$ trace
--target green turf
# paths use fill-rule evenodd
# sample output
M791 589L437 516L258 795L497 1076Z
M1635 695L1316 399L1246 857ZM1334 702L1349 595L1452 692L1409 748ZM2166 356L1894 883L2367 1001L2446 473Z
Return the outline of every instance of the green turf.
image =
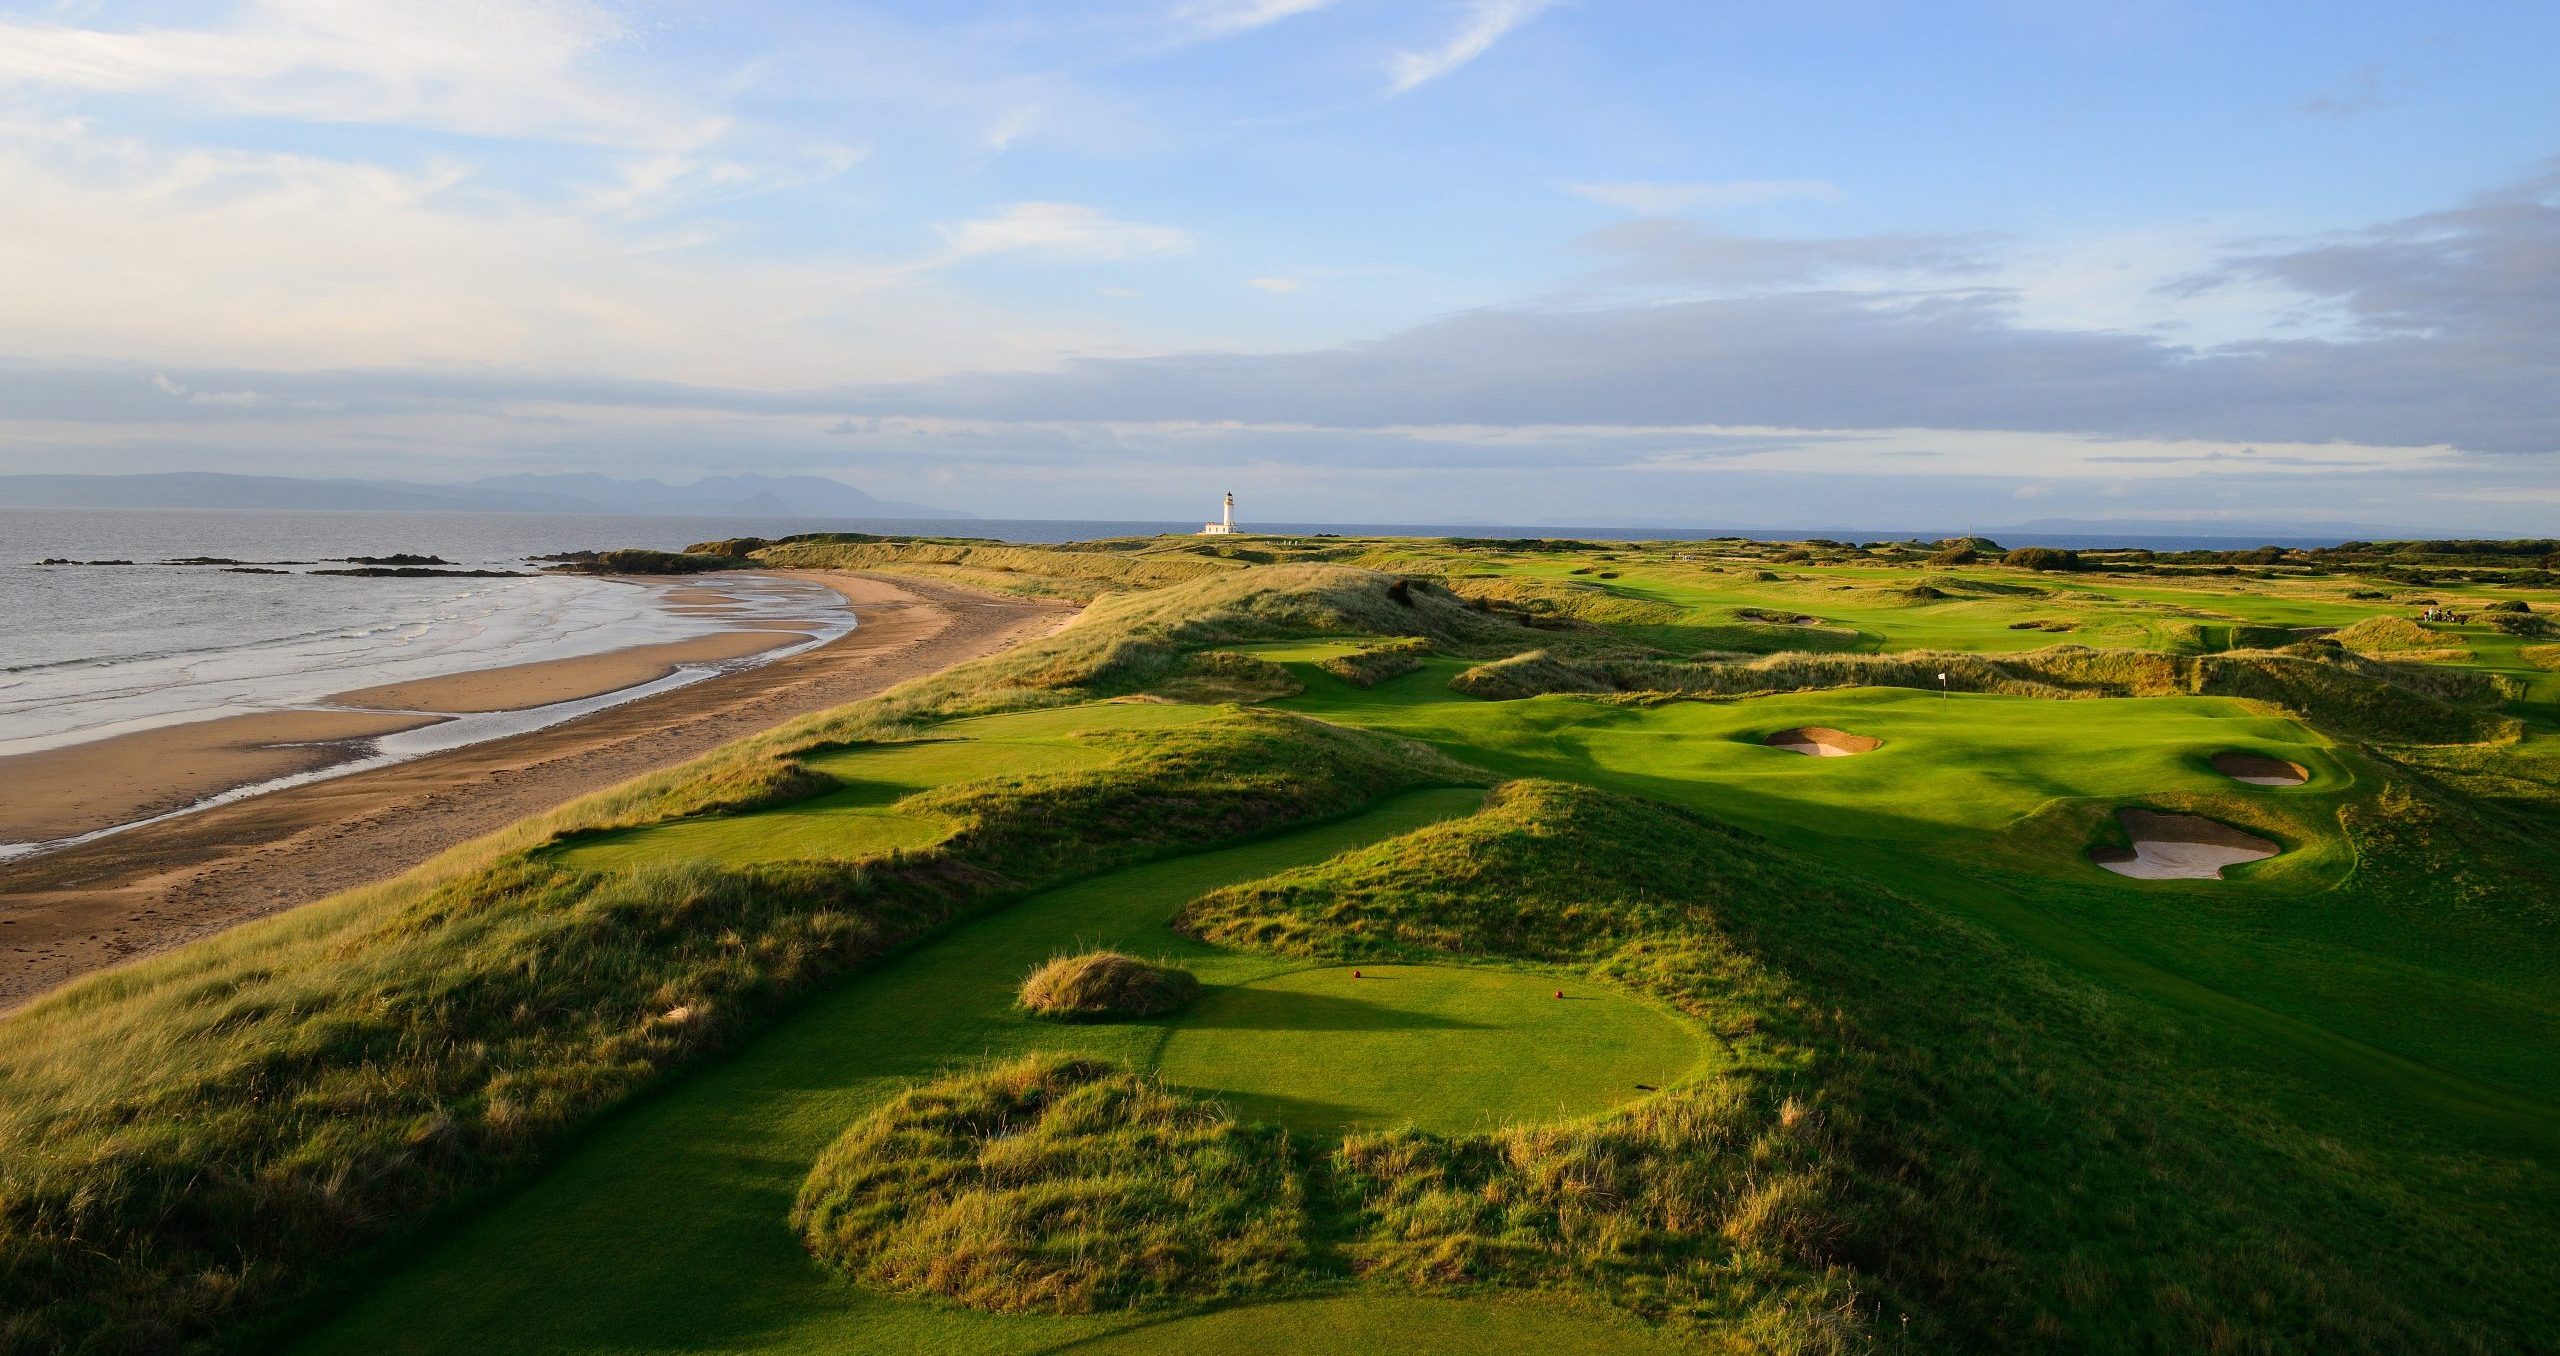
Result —
M2221 1057L2314 1070L2311 1085L2362 1099L2364 1086L2387 1086L2497 1137L2528 1129L2548 1112L2516 1095L2560 1095L2560 1056L2543 1041L2560 1023L2541 993L2540 950L2519 951L2494 930L2457 944L2440 931L2418 943L2395 903L2346 891L2357 865L2336 816L2374 788L2360 761L2290 719L2248 702L2221 698L2053 700L1852 688L1724 702L1634 704L1568 696L1488 703L1450 694L1444 684L1461 662L1445 660L1363 691L1294 663L1308 690L1283 707L1411 736L1503 773L1582 782L1689 806L1848 865L1994 927L2040 954L2209 1017ZM2224 881L2132 881L2101 870L2086 858L2115 807L2130 804L2205 813L2275 837L2283 855L2233 868ZM1812 759L1759 745L1768 731L1819 724L1886 740L1875 753ZM2289 759L2313 773L2300 788L2248 788L2211 771L2210 755L2227 748Z
M2211 755L2231 749L2287 759L2312 771L2306 786L2256 793L2261 804L2302 808L2288 878L2331 880L2346 863L2335 836L2316 821L2355 778L2318 737L2289 719L2222 697L2069 701L1868 687L1725 702L1679 702L1644 706L1563 695L1496 703L1454 698L1428 669L1363 692L1310 673L1308 694L1284 706L1420 738L1504 771L1613 785L1781 831L1818 830L1823 836L1928 846L1933 851L1997 857L2006 864L2063 875L2092 876L2078 843L2012 842L2011 832L2056 801L2140 803L2171 794L2229 797L2235 784L2210 768ZM1818 759L1766 746L1769 733L1812 724L1883 739L1873 753Z
M955 817L1031 803L1013 859L918 863L1060 880L1056 853L1130 839L1192 799L1091 816L1071 775L1020 798L1010 778L1097 768L1224 707L1093 701L1150 689L1208 698L1258 666L1198 664L1200 646L1288 666L1304 693L1274 705L1324 721L1409 736L1493 774L1574 781L1698 811L1537 857L1557 819L1519 821L1307 926L1372 926L1401 897L1416 962L1453 949L1465 959L1346 985L1346 969L1204 947L1160 925L1184 898L1462 809L1473 793L1411 795L1351 822L1087 880L958 927L788 1006L794 932L738 938L688 912L881 873L816 867L741 873L700 889L683 870L582 879L509 858L397 919L398 927L467 926L495 905L549 918L588 906L649 944L736 948L738 990L781 1024L730 1048L703 1033L684 1076L567 1140L536 1130L492 1159L524 1174L398 1256L311 1340L315 1350L860 1351L1600 1348L1634 1329L1538 1326L1540 1309L1392 1294L1484 1276L1646 1305L1668 1245L1712 1244L1794 1127L1849 1123L1921 1146L1925 1171L1865 1179L1857 1191L1974 1184L1937 1202L1998 1221L1993 1251L1943 1261L1946 1286L1896 1292L1941 1230L1806 1235L1786 1245L1884 1308L1843 1321L1888 1346L1894 1305L1958 1313L1971 1289L2011 1307L1973 1345L2033 1345L2074 1327L2089 1293L2121 1288L2140 1302L2086 1328L2126 1350L2176 1346L2139 1308L2194 1317L2190 1349L2415 1349L2439 1317L2444 1347L2487 1351L2548 1330L2551 1164L2560 1162L2560 1001L2554 1001L2547 844L2560 817L2560 667L2485 622L2431 624L2446 645L2366 683L2445 693L2451 669L2500 678L2525 734L2479 745L2412 747L2472 727L2423 724L2423 698L2361 725L2218 696L2067 701L1870 688L1712 701L1558 695L1489 703L1449 690L1461 668L1542 648L1575 665L1712 650L2019 651L2063 644L2199 653L2287 645L2311 629L2513 599L2560 611L2560 596L2513 559L2461 579L2462 557L2273 570L2043 574L1996 566L1896 567L1837 543L1499 548L1325 540L970 552L981 582L1070 561L1095 607L1061 635L781 734L569 824L629 823L797 785L795 761L840 784L797 803L656 824L540 850L589 868L852 858L941 840ZM1629 1114L1482 1141L1377 1133L1412 1189L1352 1235L1318 1205L1309 1244L1401 1259L1352 1293L1321 1289L1191 1318L1008 1319L856 1292L807 1261L783 1217L816 1149L897 1090L971 1060L1051 1049L1158 1071L1313 1137L1396 1122L1449 1130L1596 1109L1671 1081ZM153 1064L162 1083L218 1091L48 1179L45 1246L8 1257L40 1289L92 1249L194 1259L205 1181L269 1184L278 1201L333 1194L315 1162L368 1182L449 1173L441 1123L502 1127L593 1074L529 1060L453 1090L409 1130L377 1115L373 1157L346 1148L383 1075L407 1069L496 978L610 967L569 930L416 997L334 979L254 1086ZM1651 1214L1577 1165L1534 1201L1503 1171L1567 1160L1743 1080L1762 1032L1713 1007L1743 972L1656 941L1720 929L1744 952L1813 957L1848 938L1858 962L1789 974L1790 1021L1886 1011L1879 1065L1910 1077L1907 1101L1720 1105L1778 1119L1714 1214ZM1010 1010L1013 983L1048 954L1111 945L1193 969L1209 987L1199 1008L1155 1022L1043 1027ZM2216 881L2131 882L2088 863L2124 805L2207 814L2277 839L2285 852ZM162 1270L116 1303L189 1332L219 1331L323 1266L243 1249ZM2134 1104L2068 1106L2073 1089L2135 1088L2233 1146L2217 1171L2303 1183L2334 1211L2280 1209L2245 1191L2161 1213L2186 1177ZM1263 717L1269 731L1199 765L1240 774L1184 843L1290 818L1265 812L1324 734ZM1603 969L1715 1021L1720 1043L1618 991L1558 1004L1547 951L1518 947L1536 875L1553 925L1614 952ZM2217 1292L2210 1250L2189 1248L2139 1282L2142 1214L2229 1233L2231 1256L2276 1255L2272 1293ZM2103 1048L2069 1049L2009 1020L2035 995L2126 1019ZM1992 1031L1970 1111L1939 1099L1936 1017ZM1725 828L1775 841L1648 878L1628 861ZM1810 759L1764 746L1771 730L1824 724L1884 741L1857 758ZM644 1069L690 1010L639 987L623 1032ZM2209 769L2225 749L2303 764L2307 786L2249 788ZM2380 1260L2289 1290L2280 1261L2297 1241ZM2006 942L1968 970L1908 944L1942 922ZM848 890L852 913L812 912L808 937L898 924L897 903ZM233 992L250 957L206 967L188 1001L273 1020ZM1531 1235L1572 1227L1596 1272L1541 1274ZM345 1231L358 1242L443 1208L429 1191ZM1403 675L1338 661L1381 645L1438 656ZM1488 1252L1431 1254L1440 1222L1463 1217ZM1271 917L1319 897L1300 875L1269 884ZM1049 701L1084 703L934 724L935 713ZM72 1204L100 1200L94 1218L142 1223L101 1245ZM1653 1160L1647 1191L1724 1148ZM519 1002L513 1021L542 1030L562 1016ZM47 1311L75 1331L83 1294ZM1777 1196L1765 1237L1789 1239Z
M1551 1353L1555 1356L1636 1356L1670 1349L1654 1336L1621 1320L1586 1315L1550 1302L1536 1307L1518 1300L1497 1304L1414 1297L1345 1296L1240 1307L1150 1325L1074 1346L1077 1356L1133 1356L1137 1353L1179 1352L1207 1356L1378 1356L1491 1356L1495 1353Z
M858 1114L960 1060L1056 1048L1148 1065L1165 1029L1146 1023L1061 1027L1015 1012L1012 990L1023 972L1063 948L1098 945L1175 958L1215 985L1245 981L1272 969L1269 958L1219 951L1179 937L1163 925L1178 905L1207 890L1271 873L1471 810L1482 793L1461 789L1406 794L1351 820L1215 852L1124 870L1045 894L953 931L879 971L842 983L727 1059L604 1124L535 1181L401 1262L381 1283L300 1345L305 1352L385 1354L483 1349L499 1333L507 1349L591 1353L723 1350L956 1353L1045 1351L1132 1325L1128 1316L1077 1319L1000 1316L862 1293L831 1278L802 1252L786 1221L792 1198L815 1155ZM1129 1334L1120 1350L1192 1350L1186 1329L1160 1326ZM1361 1299L1345 1312L1392 1311L1403 1301ZM1670 1020L1645 1007L1637 1021L1667 1026ZM1282 1334L1299 1311L1276 1310Z
M852 859L937 843L955 827L938 815L901 812L895 803L916 792L985 778L1078 770L1099 766L1113 756L1109 747L1079 737L1110 732L1156 730L1205 719L1215 708L1154 703L1103 703L952 722L937 729L935 738L908 743L858 746L809 754L801 762L844 785L840 789L745 814L705 816L583 838L556 851L563 864L589 870L624 870L701 859L727 866L797 860Z
M1159 1060L1168 1082L1221 1096L1245 1119L1265 1119L1314 1134L1406 1124L1447 1134L1486 1130L1508 1123L1566 1118L1643 1098L1649 1089L1676 1081L1698 1064L1705 1051L1687 1024L1620 990L1503 968L1374 966L1330 966L1289 970L1211 991L1173 1023Z

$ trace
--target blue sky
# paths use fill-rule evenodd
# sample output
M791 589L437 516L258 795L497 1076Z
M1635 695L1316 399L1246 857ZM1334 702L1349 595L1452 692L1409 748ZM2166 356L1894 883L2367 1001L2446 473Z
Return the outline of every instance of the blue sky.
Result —
M1268 519L1899 528L2064 519L2175 520L2248 531L2342 523L2442 532L2550 532L2560 506L2560 262L2560 8L2544 4L1644 3L1639 0L1116 0L1112 3L684 4L669 0L264 0L164 4L0 2L0 471L188 469L453 480L512 471L819 472L883 494L1009 516L1182 517L1230 487Z

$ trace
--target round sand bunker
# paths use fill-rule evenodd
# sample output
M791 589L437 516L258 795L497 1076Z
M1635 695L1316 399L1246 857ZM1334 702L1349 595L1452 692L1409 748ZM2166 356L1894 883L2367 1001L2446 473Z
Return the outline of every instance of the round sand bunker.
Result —
M1849 733L1827 727L1800 727L1771 733L1763 742L1770 747L1814 757L1839 757L1868 753L1881 746L1881 739Z
M2214 755L2210 761L2214 770L2237 781L2258 786L2298 786L2308 782L2308 770L2293 762L2240 752L2224 752Z
M2124 808L2116 813L2131 842L2131 848L2092 848L2090 859L2111 872L2138 879L2220 879L2224 867L2275 856L2280 850L2277 844L2231 826L2199 816Z

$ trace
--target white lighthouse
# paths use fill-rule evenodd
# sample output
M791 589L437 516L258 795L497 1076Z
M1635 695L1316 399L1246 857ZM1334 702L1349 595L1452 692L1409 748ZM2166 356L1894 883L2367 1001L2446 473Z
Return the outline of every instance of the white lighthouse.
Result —
M1234 520L1234 495L1230 492L1224 495L1221 521L1205 524L1198 534L1205 535L1217 535L1234 534L1237 530Z

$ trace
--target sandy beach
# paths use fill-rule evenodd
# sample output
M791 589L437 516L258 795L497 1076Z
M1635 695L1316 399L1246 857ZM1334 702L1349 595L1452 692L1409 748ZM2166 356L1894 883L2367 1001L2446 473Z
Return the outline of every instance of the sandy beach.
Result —
M438 723L443 716L388 712L279 711L252 713L118 736L60 748L0 758L0 842L41 842L67 838L181 809L232 788L321 770L364 756L368 738Z
M807 632L758 629L721 632L677 642L631 647L591 656L507 666L428 679L369 687L334 695L329 700L339 705L398 711L467 714L515 710L601 695L650 682L674 672L681 665L735 660L810 639Z
M683 760L803 714L842 704L1056 628L1073 613L1062 605L986 595L952 586L845 574L809 573L854 604L860 627L822 647L648 696L542 729L260 794L0 866L0 1010L87 972L398 873L453 845L612 784ZM362 744L334 743L429 724L452 714L542 704L648 682L679 663L746 654L806 639L793 631L754 630L536 665L358 690L341 698L396 710L261 713L0 759L0 818L32 841L72 824L119 823L182 806L231 786L328 766Z
M301 709L253 710L0 757L0 843L55 843L181 810L222 794L374 757L373 739L469 716L526 711L599 697L666 678L683 667L732 663L810 640L844 625L843 615L814 605L809 589L768 576L747 575L727 584L667 589L669 611L736 619L725 629L677 640L632 645L591 654L501 665L385 683L327 695ZM780 594L801 604L782 616L748 605ZM456 743L472 742L474 731L458 726Z

